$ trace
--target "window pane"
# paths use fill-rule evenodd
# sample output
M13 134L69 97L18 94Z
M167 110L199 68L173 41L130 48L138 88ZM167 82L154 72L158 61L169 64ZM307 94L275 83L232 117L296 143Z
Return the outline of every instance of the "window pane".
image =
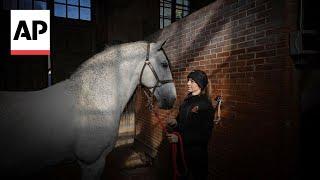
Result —
M89 20L90 22L91 18L91 15L90 8L80 8L80 19L85 20Z
M165 8L164 11L164 16L167 17L171 18L171 9L167 8Z
M42 1L35 1L34 4L34 9L42 10L47 9L47 3Z
M68 18L79 19L78 10L80 8L72 6L68 6Z
M176 8L177 9L183 9L182 6L177 5Z
M74 5L78 5L78 0L68 0L67 3L67 4Z
M163 15L163 7L160 7L160 17L164 16Z
M183 2L184 5L189 7L190 5L190 4L189 0L184 0L184 4Z
M32 0L19 0L19 9L32 9Z
M164 27L170 25L171 24L171 20L167 19L164 19Z
M183 11L183 15L184 17L188 15L189 15L189 11Z
M160 27L162 30L163 26L163 21L164 20L160 19Z
M171 8L171 4L166 3L165 2L164 7Z
M55 2L62 3L66 4L66 0L55 0Z
M54 6L54 12L55 16L60 17L66 17L66 5L56 4Z
M176 3L178 4L182 4L183 2L183 0L177 0Z
M91 1L89 0L80 0L80 6L91 7Z
M183 17L182 12L182 10L176 9L176 17L177 19L181 19Z

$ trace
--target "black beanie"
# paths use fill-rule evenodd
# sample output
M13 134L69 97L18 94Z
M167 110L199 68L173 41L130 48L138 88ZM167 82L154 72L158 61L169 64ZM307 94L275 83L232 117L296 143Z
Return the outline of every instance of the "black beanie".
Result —
M196 82L201 89L203 89L207 86L208 82L208 79L206 74L204 74L206 73L200 70L195 70L191 72L190 72L187 77L188 79L190 78Z

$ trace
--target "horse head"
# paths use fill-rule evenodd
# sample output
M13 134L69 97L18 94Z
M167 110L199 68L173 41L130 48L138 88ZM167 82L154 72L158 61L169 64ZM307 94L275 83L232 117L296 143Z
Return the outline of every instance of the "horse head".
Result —
M160 42L148 44L147 53L147 57L144 65L141 72L140 77L140 84L148 88L150 93L156 97L158 104L161 109L168 109L172 108L176 98L176 90L173 81L172 74L170 68L170 63L167 57L163 48L162 48L166 41L160 41Z

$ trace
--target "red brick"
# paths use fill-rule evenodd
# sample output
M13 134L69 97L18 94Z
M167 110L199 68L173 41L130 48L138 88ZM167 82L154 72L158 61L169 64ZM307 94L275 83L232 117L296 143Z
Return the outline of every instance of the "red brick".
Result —
M254 54L252 53L251 54L247 54L239 55L238 56L239 61L241 59L253 59L254 58Z
M223 37L225 39L223 40L233 39L237 37L237 34L235 33L231 34L228 34Z
M217 48L211 49L211 53L217 53L222 52L222 48L221 47Z
M247 40L250 40L260 38L265 37L265 33L263 30L262 32L258 32L254 34L248 35L247 36Z
M221 63L223 64L218 64L217 66L218 70L220 68L224 68L229 67L230 64L228 63Z
M246 64L246 62L244 61L237 61L236 64L236 66L245 66Z
M237 72L237 68L235 67L231 67L233 68L223 68L222 71L224 73L230 73ZM229 74L222 74L223 77L223 75L227 76Z
M247 61L247 65L250 65L255 64L255 65L259 64L263 64L265 61L265 60L261 58L262 59L255 59L249 60Z
M201 67L202 64L203 65L209 65L210 63L211 62L207 60L204 60L199 62Z
M231 73L230 76L231 79L237 78L241 78L246 76L244 75L246 74L242 73L238 72L240 73Z
M263 11L266 9L265 5L264 4L259 6L258 6L255 8L249 9L247 12L248 15L251 14Z
M238 31L238 36L243 36L255 33L256 31L254 27L252 27L252 28L240 31L239 33Z
M241 12L231 17L231 20L234 21L242 18L246 16L246 12L244 11L242 12Z
M249 9L251 9L255 7L256 7L256 5L255 1L239 1L239 3L241 6L239 8L239 12L246 11Z
M265 10L267 11L262 11L257 13L256 16L257 19L263 18L271 16L271 11L269 10Z
M244 72L253 71L253 67L251 66L246 66L244 67L238 67L237 70L238 68L238 72Z
M231 43L227 40L228 41L225 41L217 43L217 47L222 47L230 44Z
M248 53L253 52L261 51L265 49L263 45L262 46L258 46L252 47L247 48L247 51Z
M265 51L257 53L256 54L256 58L266 57L275 56L276 55L276 51L274 50L268 50L270 51Z
M212 59L217 57L217 55L216 54L210 54L212 55L207 55L206 54L205 59Z
M219 26L222 26L227 23L231 21L230 20L229 18L224 18L224 19L217 22L218 27Z
M221 52L223 53L219 53L218 52L217 57L224 57L229 56L230 53L228 52Z
M200 56L202 57L198 57L194 58L194 61L197 61L204 60L204 56Z
M233 4L237 2L237 0L225 0L223 1L224 5L229 5Z
M210 50L204 50L205 51L201 51L199 54L200 56L209 55L210 54Z
M233 47L236 48L236 45L235 47L231 45L227 45L227 46L222 47L222 51L224 52L232 50Z
M249 15L251 16L247 16L243 18L239 19L239 24L242 25L247 25L245 24L250 23L254 21L255 20L255 16L253 15Z
M264 18L257 20L252 23L248 24L248 27L258 26L266 23L266 19Z
M233 44L235 44L245 41L245 37L243 36L244 37L235 38L237 39L232 39L231 42Z
M238 44L238 48L245 48L254 46L255 44L254 40L250 41L249 41L241 43Z
M256 71L267 70L272 70L273 68L274 67L270 64L264 64L262 65L257 65L256 67Z
M256 32L266 31L267 30L271 28L272 28L271 23L267 23L262 25L256 26Z
M245 53L245 49L237 49L239 50L234 50L230 52L230 55L236 55Z

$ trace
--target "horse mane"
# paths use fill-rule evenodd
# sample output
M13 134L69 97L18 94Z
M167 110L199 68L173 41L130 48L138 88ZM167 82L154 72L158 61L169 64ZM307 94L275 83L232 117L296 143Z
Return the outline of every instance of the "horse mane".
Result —
M117 45L107 46L100 52L97 53L81 64L71 76L70 79L75 79L88 70L93 70L96 68L101 68L107 66L113 66L120 63L122 60L127 59L134 56L145 56L146 52L146 46L143 45L147 43L146 41L136 41L138 42L125 43Z

